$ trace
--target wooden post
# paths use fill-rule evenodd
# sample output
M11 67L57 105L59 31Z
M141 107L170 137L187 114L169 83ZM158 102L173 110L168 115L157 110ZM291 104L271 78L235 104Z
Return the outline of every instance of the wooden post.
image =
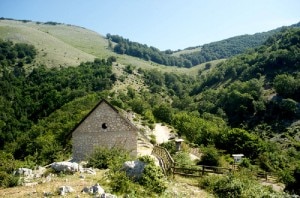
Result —
M205 169L203 165L202 167L202 175L204 175L204 170L205 172L204 168Z

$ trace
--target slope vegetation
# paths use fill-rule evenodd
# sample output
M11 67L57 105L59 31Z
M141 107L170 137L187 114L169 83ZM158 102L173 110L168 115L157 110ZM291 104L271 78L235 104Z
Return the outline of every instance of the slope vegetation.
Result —
M196 50L200 47L193 47L195 48L190 47L185 50L174 53L176 54L180 54L180 58L181 57L190 61L195 65L205 62L213 60L228 58L245 52L250 49L257 47L261 45L271 36L288 27L283 27L265 32L253 34L254 35L245 35L237 36L222 40L202 45L200 50ZM289 27L300 27L300 23L295 24ZM189 52L194 49L196 52Z
M23 23L19 21L5 20L0 20L0 35L1 39L5 40L9 40L15 42L19 42L31 44L35 46L38 52L35 65L44 65L48 67L71 66L79 65L81 61L82 62L93 60L96 57L83 51L79 48L77 46L73 46L56 36L51 34L51 30L54 29L68 27L60 25L62 27L57 27L53 25L48 25L38 24L30 22L26 23ZM71 29L76 29L73 27L69 27L70 31L65 31L65 35L66 34L72 33ZM73 37L70 35L71 39Z

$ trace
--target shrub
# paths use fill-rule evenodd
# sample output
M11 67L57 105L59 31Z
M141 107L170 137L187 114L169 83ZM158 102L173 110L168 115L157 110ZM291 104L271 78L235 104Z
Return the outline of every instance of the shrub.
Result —
M177 152L174 157L174 159L175 163L181 167L189 167L193 165L195 165L193 161L191 159L188 153L184 152Z
M157 143L156 138L157 137L153 134L152 134L148 137L150 137L150 143L154 145Z
M243 158L240 164L238 165L241 167L247 168L251 168L251 163L249 159L247 158Z
M250 172L246 171L241 171L243 172L238 172L233 174L223 175L212 175L201 178L199 183L201 187L207 190L212 193L217 197L223 198L248 197L287 197L286 193L274 192L271 187L264 186L257 181L253 178Z
M106 169L110 166L116 167L117 166L130 159L129 152L126 151L122 149L114 147L112 148L98 147L100 148L96 148L93 153L89 156L87 166L101 169Z
M121 171L117 171L115 172L110 172L109 175L110 182L110 186L113 192L124 193L129 193L132 188L133 182L127 177L125 172Z
M139 160L146 163L146 165L144 169L143 174L141 178L138 182L151 192L151 191L156 193L159 194L163 193L166 189L167 188L164 180L164 176L161 169L155 165L154 161L148 156L144 156L139 158Z
M120 171L121 167L113 169L110 169L107 175L110 181L110 185L113 192L121 194L126 194L135 197L155 197L154 194L160 194L165 191L166 187L163 174L160 168L156 166L152 158L148 156L143 156L138 159L146 164L141 178L137 180L134 180L127 176L124 171Z
M300 195L300 187L299 189L300 183L300 166L299 166L293 171L292 176L294 178L290 179L287 183L286 181L286 186L285 190L289 192L294 193L298 195Z
M0 187L13 187L18 185L19 183L19 177L15 176L11 174L9 174L3 171L0 171Z
M203 153L203 157L202 155L200 162L198 163L202 165L213 166L220 166L220 154L219 154L217 149L213 146L209 146L205 148L202 148Z
M176 145L175 141L169 141L165 142L159 145L162 147L166 148L171 155L174 155L176 152Z

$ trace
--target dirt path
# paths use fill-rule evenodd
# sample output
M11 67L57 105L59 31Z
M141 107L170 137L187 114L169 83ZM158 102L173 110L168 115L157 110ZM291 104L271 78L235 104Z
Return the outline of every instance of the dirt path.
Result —
M169 127L165 126L164 127L161 123L157 123L155 126L153 133L156 137L156 142L159 144L163 143L168 141L170 136L171 130Z

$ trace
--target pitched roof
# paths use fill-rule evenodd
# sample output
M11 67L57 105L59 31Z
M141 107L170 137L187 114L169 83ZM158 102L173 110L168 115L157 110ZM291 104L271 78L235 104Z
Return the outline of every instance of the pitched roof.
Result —
M72 133L89 117L93 111L97 109L99 105L100 106L103 103L105 103L113 109L119 116L125 120L133 127L137 130L139 130L136 126L131 123L130 120L126 119L125 117L121 115L119 111L112 105L107 101L105 99L101 99L90 112L76 125L66 136L67 139L71 138Z

